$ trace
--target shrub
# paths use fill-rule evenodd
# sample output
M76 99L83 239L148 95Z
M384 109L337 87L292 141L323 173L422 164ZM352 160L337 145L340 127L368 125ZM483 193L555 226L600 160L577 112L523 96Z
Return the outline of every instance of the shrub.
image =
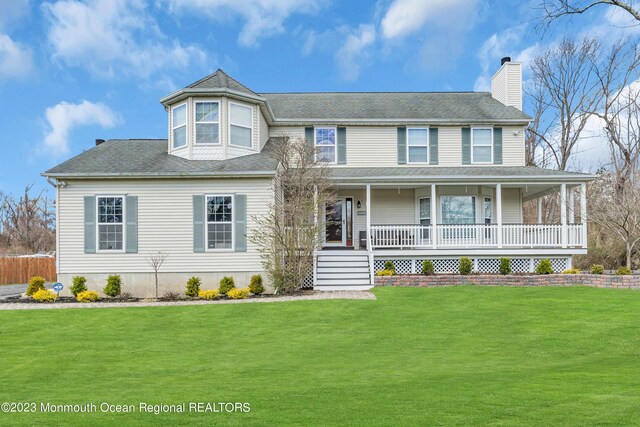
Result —
M98 300L99 296L97 292L92 290L81 291L76 297L77 302L94 302Z
M252 276L250 281L249 288L250 292L255 295L259 295L263 293L264 291L263 281L261 275L255 275L253 276Z
M167 291L163 294L162 299L167 300L174 301L180 299L180 293L172 291Z
M117 297L121 292L121 277L118 275L109 275L107 280L107 284L103 290L104 294L111 297Z
M86 283L86 277L82 276L75 276L73 277L72 278L72 285L70 289L70 291L73 295L75 297L81 292L82 292L87 290Z
M198 296L200 299L209 300L214 300L219 298L220 297L220 293L217 289L213 289L211 290L201 290L198 292Z
M28 288L27 289L26 294L29 296L33 296L37 291L46 289L45 288L45 280L43 277L39 276L35 276L30 279Z
M470 258L466 257L461 257L460 260L459 271L461 275L467 275L471 274L473 268L473 264Z
M244 299L248 297L250 292L249 288L242 288L238 289L236 288L232 288L227 292L227 296L232 299Z
M234 288L235 288L234 278L225 276L220 281L219 286L219 290L220 294L226 295L228 291Z
M550 259L542 259L536 268L536 273L539 274L551 274L554 272L553 271Z
M395 271L395 266L392 260L386 260L384 264L384 270L388 270Z
M623 267L618 268L616 272L617 275L631 275L632 273L631 269L623 266Z
M503 275L507 275L511 273L512 271L511 265L510 258L500 258L499 271L499 273Z
M192 277L187 280L185 295L188 297L197 297L199 293L200 290L201 280L199 277Z
M127 300L132 298L133 296L131 292L127 292L125 291L120 293L119 298L122 300Z
M50 290L44 289L40 289L35 292L31 296L35 301L42 302L53 302L57 299L57 294L54 292Z
M374 275L379 276L391 276L395 275L395 271L393 270L384 269L379 271Z
M567 269L562 272L562 274L580 274L580 270L576 268L570 268L572 269Z
M603 265L595 264L591 266L591 274L603 274L604 272L604 267Z
M421 271L423 275L433 275L434 273L434 266L431 260L424 260L422 264L422 271Z

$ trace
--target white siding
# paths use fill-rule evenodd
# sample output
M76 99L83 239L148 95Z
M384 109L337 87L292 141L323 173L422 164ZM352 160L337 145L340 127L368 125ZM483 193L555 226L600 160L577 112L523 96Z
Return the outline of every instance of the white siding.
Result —
M258 109L259 119L259 126L258 131L259 145L260 151L264 146L269 138L269 127L260 109Z
M371 225L400 224L415 224L414 199L414 189L372 189L371 220Z
M248 252L215 252L193 253L193 221L192 196L196 194L245 194L247 198L247 222L248 234L256 226L253 216L266 214L273 195L271 179L175 180L148 180L68 181L68 186L60 189L58 212L59 221L58 230L60 238L59 257L59 273L96 273L149 272L150 268L145 259L151 252L159 250L169 255L161 270L166 273L175 272L236 272L261 270L260 257L257 249L251 242L247 242ZM138 196L138 254L110 253L84 254L83 196L97 194L125 194Z
M503 165L514 166L525 166L525 145L524 136L525 132L523 126L505 126L502 131L503 145Z
M516 188L503 188L502 191L503 215L503 223L522 223L522 205L520 189Z
M460 127L438 127L438 143L439 165L444 166L460 166L462 163L462 132Z
M397 166L397 127L358 127L352 126L346 128L346 146L347 164L344 166L353 167L367 167L376 166L380 167Z
M297 126L273 126L269 128L269 137L289 136L290 138L294 138L305 139L305 128Z
M522 111L522 64L515 62L504 63L492 78L491 87L492 97L497 100L508 106L512 106Z

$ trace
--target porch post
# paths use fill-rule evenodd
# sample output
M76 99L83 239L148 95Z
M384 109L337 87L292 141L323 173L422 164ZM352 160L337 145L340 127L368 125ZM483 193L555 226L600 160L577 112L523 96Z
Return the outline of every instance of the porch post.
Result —
M431 184L430 209L430 214L432 229L432 246L435 250L437 247L437 205L436 184Z
M372 244L373 240L371 234L371 185L367 183L366 188L366 236L368 256L369 260L370 283L372 286L376 283L374 281L375 277L374 260Z
M498 231L497 229L497 244L498 248L502 248L503 240L502 217L502 186L499 182L496 186L496 218Z
M586 187L586 183L582 183L580 187L580 193L581 197L580 201L581 205L581 209L580 214L581 214L582 232L582 247L587 249L588 245L587 222L587 200Z
M542 203L543 201L542 197L539 197L535 200L537 200L537 222L538 224L542 224Z
M570 224L574 224L575 222L575 214L574 205L575 201L574 196L574 192L571 188L568 191L568 215L569 213L568 222Z
M568 236L567 217L567 192L566 185L564 182L560 187L560 203L561 223L562 227L561 234L562 247L565 248L567 247Z

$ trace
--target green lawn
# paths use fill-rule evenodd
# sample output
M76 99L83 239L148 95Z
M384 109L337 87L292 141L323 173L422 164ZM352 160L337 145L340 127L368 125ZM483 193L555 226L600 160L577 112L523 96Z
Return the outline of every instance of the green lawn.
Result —
M149 308L52 310L0 312L0 402L113 403L250 402L250 413L164 414L0 414L0 424L127 424L172 425L192 422L231 425L616 425L640 425L640 292L576 287L568 288L449 287L445 288L375 288L378 301L310 301L281 303Z

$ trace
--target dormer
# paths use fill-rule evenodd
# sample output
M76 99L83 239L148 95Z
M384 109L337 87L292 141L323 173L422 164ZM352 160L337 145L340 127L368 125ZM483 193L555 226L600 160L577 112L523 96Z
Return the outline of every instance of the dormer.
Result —
M160 100L168 114L168 153L191 160L223 160L259 152L269 138L268 127L273 121L273 116L264 98L259 95L218 69L216 72Z

